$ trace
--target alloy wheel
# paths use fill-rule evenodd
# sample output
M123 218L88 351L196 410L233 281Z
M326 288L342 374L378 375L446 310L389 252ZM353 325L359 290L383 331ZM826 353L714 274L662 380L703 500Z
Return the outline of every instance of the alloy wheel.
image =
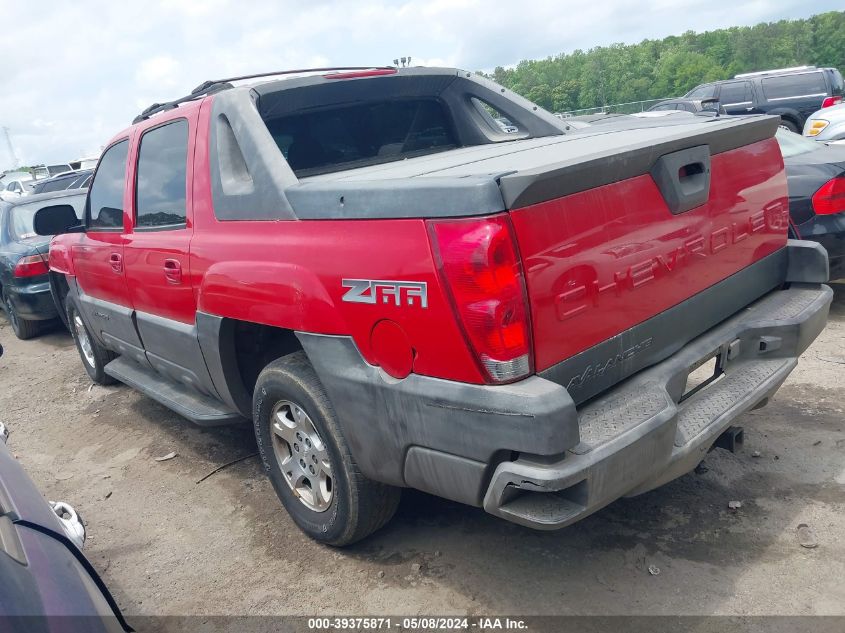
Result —
M276 403L271 415L271 426L274 453L285 480L301 503L311 510L317 512L323 512L330 507L333 496L333 481L331 464L326 446L320 437L311 419L301 406L291 401L284 400Z

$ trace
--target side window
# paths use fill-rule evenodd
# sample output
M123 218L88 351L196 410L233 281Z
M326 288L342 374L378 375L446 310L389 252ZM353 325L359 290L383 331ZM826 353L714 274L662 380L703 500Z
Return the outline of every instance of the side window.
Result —
M687 95L687 98L694 99L705 99L714 97L715 93L715 84L708 84L706 85L700 86L695 89Z
M747 82L734 82L722 84L719 95L719 100L722 105L729 105L750 102L752 101L751 89Z
M827 93L827 88L821 70L812 72L782 75L762 79L763 92L768 100L775 100L801 96L820 96Z
M86 211L86 225L88 230L111 230L123 227L123 198L124 194L126 165L128 150L128 140L123 140L110 147L102 156L91 186Z
M471 102L482 117L493 130L498 133L512 134L516 134L520 132L519 127L504 114L500 112L490 104L482 100L475 97L471 97Z
M40 190L41 193L53 192L62 190L66 189L69 181L67 179L59 180L43 184Z
M139 152L136 188L136 227L140 229L148 228L167 227L177 228L185 225L186 217L186 210L188 123L184 118L147 131L142 137Z

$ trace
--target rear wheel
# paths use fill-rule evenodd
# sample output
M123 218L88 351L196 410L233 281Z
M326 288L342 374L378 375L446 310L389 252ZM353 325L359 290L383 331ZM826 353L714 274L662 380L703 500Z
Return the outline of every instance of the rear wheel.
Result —
M79 310L73 301L67 301L67 313L69 328L86 371L93 382L102 385L115 384L116 380L105 373L104 368L117 355L103 347L91 336L81 317Z
M6 291L2 290L0 296L5 311L15 334L19 339L24 340L31 339L39 333L40 329L40 322L21 318L17 313Z
M270 363L261 373L257 382L254 400L254 427L263 465L280 500L298 527L315 540L335 546L348 545L366 537L383 526L394 514L400 498L401 489L372 481L361 474L351 454L332 407L318 378L304 352L297 352Z
M781 125L790 131L794 133L800 133L801 131L796 123L789 119L783 118L781 120Z

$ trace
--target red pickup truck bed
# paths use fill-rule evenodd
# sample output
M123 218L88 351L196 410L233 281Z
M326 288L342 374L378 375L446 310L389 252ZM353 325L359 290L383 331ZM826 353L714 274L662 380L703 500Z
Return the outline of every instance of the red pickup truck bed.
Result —
M212 82L183 100L146 113L107 146L91 186L84 230L55 237L50 254L54 293L75 334L86 369L95 380L122 380L202 425L252 419L264 464L280 498L299 525L315 538L338 545L352 542L382 525L394 510L399 487L410 486L473 505L533 528L563 527L621 496L645 490L689 471L741 411L766 403L824 324L831 297L823 249L787 239L786 184L772 118L693 116L576 129L519 97L463 71L436 69L379 70L303 77L237 88ZM706 388L692 390L687 375L706 361L715 366Z

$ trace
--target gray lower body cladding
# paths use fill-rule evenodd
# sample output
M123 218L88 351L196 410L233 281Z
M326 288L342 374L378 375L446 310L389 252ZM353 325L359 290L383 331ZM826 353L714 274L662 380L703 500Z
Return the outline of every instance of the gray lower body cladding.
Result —
M786 289L772 291L755 303L685 345L658 364L644 370L577 408L564 386L538 376L507 386L470 385L414 375L398 381L366 363L348 337L299 334L303 347L320 375L363 474L387 483L409 486L484 509L492 514L535 528L550 529L566 526L618 498L650 489L694 469L721 433L743 412L767 402L795 366L798 357L824 328L833 291L818 283L797 283ZM705 359L719 357L723 375L719 381L683 400L688 374Z

